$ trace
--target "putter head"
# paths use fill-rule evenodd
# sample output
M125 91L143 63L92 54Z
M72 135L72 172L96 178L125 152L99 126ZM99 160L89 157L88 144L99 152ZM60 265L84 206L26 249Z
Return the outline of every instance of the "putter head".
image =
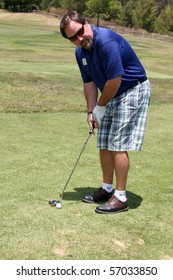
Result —
M51 205L49 206L55 207L57 203L61 202L57 200L50 200L48 203Z

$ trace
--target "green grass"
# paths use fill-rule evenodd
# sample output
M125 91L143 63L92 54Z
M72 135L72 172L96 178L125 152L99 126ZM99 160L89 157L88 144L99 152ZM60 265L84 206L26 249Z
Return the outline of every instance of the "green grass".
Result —
M1 50L0 57L0 97L1 101L0 108L0 112L57 112L61 111L78 112L85 112L85 101L82 92L83 88L81 79L74 55L74 46L68 41L63 39L58 32L58 20L54 18L54 25L46 24L47 22L44 17L36 15L31 19L30 15L19 16L11 15L1 19L0 16L0 46ZM173 64L172 44L162 41L147 38L141 38L133 36L125 35L137 52L146 69L152 84L152 101L159 103L168 102L173 102L172 64Z
M84 97L81 93L82 84L78 69L75 61L73 45L68 42L64 44L64 40L57 31L58 29L57 18L54 25L50 31L50 26L45 24L41 27L33 22L29 21L23 16L23 20L18 21L7 19L0 20L0 40L1 53L0 56L0 84L1 82L0 95L1 101L0 108L0 112L32 112L49 111L53 112L62 111L85 111ZM72 97L74 102L71 102Z
M48 206L48 200L57 198L65 184L88 134L88 128L86 122L85 104L79 72L74 58L73 47L68 41L62 39L56 31L56 25L51 25L38 16L33 19L26 17L15 18L7 17L0 20L0 84L0 152L1 156L0 167L0 207L1 211L0 222L0 259L14 260L19 259L54 260L87 259L100 260L105 259L109 260L114 259L127 260L132 259L173 259L173 246L171 242L173 217L172 199L173 191L172 157L173 151L173 134L172 77L173 63L172 45L168 43L151 39L138 38L126 35L138 53L146 69L152 83L152 98L149 112L143 151L139 153L134 152L130 153L131 166L128 179L127 194L129 198L130 211L116 215L101 215L95 214L95 205L90 205L80 202L83 195L91 192L99 187L102 179L96 144L96 135L91 137L71 179L64 196L62 210Z
M1 259L122 259L159 259L172 258L173 247L169 241L172 234L173 211L170 203L173 190L171 185L173 180L171 160L173 151L172 142L173 132L171 119L173 114L171 105L151 106L149 116L146 137L142 153L130 153L131 163L128 185L128 195L131 208L129 212L111 216L95 214L94 210L96 206L81 203L81 198L86 192L91 192L98 187L101 181L101 177L98 159L98 154L95 150L96 138L92 136L76 169L64 195L63 207L60 211L48 205L48 200L58 197L69 175L83 144L88 132L85 123L85 114L68 113L8 114L1 114L1 198L1 245L0 255ZM76 122L77 117L79 119L74 128L71 124Z

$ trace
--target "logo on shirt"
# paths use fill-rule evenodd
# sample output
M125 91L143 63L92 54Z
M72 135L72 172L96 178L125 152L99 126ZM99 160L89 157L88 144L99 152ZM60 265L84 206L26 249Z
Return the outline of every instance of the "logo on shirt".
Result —
M87 61L86 58L83 58L82 61L82 63L84 66L87 65Z

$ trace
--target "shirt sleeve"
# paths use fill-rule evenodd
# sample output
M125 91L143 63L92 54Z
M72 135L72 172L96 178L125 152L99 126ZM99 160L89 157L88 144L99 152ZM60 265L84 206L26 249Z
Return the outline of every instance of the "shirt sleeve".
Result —
M78 59L77 50L75 54L76 55L76 59L80 72L82 77L83 83L88 83L92 81L91 77L88 76L90 75L87 75L86 71L84 71L82 63L81 64L79 57Z
M102 65L104 70L106 74L107 80L109 80L115 78L124 74L124 71L122 57L120 46L114 41L109 41L100 47L99 48L99 56L102 62Z

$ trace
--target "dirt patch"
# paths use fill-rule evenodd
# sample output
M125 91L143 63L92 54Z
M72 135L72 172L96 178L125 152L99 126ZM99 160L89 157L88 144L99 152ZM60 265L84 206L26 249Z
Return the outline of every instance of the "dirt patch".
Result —
M117 248L124 250L128 249L128 245L123 242L122 242L118 240L114 240L116 241L113 241Z
M137 243L140 245L146 244L145 243L145 241L143 239L139 239Z
M53 248L52 252L54 252L52 253L58 256L63 258L64 257L67 255L66 252L66 248L62 248L56 247L57 248Z
M162 257L161 260L173 260L173 256L167 255L166 255Z

